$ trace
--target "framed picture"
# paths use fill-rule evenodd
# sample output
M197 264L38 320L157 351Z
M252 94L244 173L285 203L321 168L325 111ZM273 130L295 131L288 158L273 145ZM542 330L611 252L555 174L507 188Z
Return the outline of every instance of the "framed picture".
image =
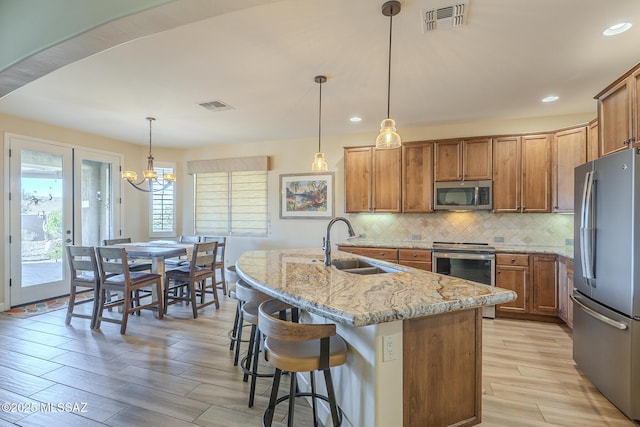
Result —
M334 172L328 173L292 174L284 174L280 175L280 218L285 219L331 219L334 215Z

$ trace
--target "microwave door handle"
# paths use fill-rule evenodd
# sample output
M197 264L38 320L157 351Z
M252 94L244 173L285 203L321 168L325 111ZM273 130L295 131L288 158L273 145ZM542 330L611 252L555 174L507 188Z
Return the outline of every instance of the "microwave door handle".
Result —
M475 201L474 205L477 206L479 205L479 185L476 185L474 188L474 201Z

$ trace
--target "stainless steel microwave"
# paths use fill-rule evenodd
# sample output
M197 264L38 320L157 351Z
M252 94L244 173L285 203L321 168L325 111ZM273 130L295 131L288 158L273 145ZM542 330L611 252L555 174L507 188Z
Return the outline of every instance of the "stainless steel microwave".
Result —
M434 186L434 197L435 201L434 206L435 210L492 210L492 180L482 180L480 181L466 181L436 182Z

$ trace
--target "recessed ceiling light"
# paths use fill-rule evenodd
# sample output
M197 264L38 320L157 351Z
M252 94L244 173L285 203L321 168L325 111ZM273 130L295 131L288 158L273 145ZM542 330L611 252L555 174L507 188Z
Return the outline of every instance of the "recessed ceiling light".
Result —
M549 95L551 96L544 97L541 101L545 103L548 103L556 101L560 98L559 97L554 95Z
M362 118L360 117L354 116L349 119L350 121L356 123L362 121Z
M611 36L620 34L628 30L632 27L632 23L619 23L609 27L603 31L603 35L607 36Z

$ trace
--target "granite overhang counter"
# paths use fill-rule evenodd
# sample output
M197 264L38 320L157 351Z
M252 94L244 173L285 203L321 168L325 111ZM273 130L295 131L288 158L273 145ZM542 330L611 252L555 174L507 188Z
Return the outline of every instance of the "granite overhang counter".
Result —
M481 422L481 378L482 306L514 300L517 294L510 291L368 258L367 262L395 272L367 275L359 275L339 270L334 266L324 267L320 248L245 252L236 262L236 271L241 278L265 293L306 310L304 320L317 323L336 322L338 334L348 343L349 352L346 364L332 369L338 402L344 412L343 426L417 426L448 425L471 426ZM353 260L363 257L335 250L333 260ZM303 388L308 388L307 376L299 376L298 384ZM328 419L328 411L321 401L320 413L323 420ZM457 396L452 405L451 396Z
M361 275L342 271L333 266L327 267L323 266L323 252L319 249L290 249L281 250L245 252L237 261L236 268L240 277L258 289L269 295L308 311L348 326L362 326L474 308L511 301L517 297L514 292L453 277L436 274L367 257L367 263L379 266L392 272L379 274ZM333 260L354 260L363 257L335 250L332 254Z

